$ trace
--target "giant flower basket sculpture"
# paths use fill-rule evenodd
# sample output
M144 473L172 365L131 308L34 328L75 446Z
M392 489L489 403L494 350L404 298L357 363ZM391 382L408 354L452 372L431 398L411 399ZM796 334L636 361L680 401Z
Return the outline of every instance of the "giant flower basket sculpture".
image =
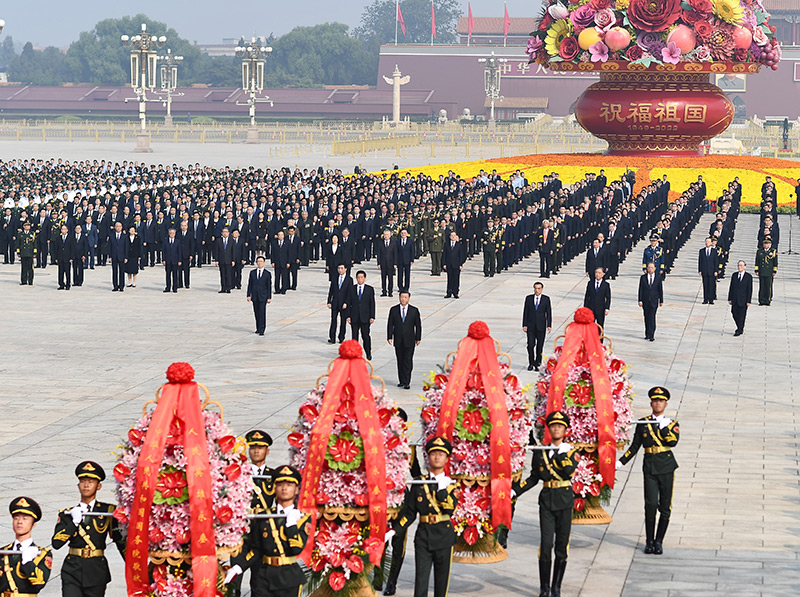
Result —
M511 482L521 477L532 423L528 400L516 377L511 374L510 363L499 363L500 354L485 322L475 321L469 327L468 336L461 340L452 365L448 356L444 371L437 375L433 374L426 384L421 418L425 441L437 435L450 439L453 447L449 475L461 484L458 505L452 519L458 537L452 560L460 562L485 563L501 561L507 557L507 552L496 540L495 534L500 525L511 526Z
M114 514L127 534L126 577L129 596L166 597L216 597L222 592L219 562L239 553L248 525L247 515L252 487L250 468L246 463L246 445L235 437L222 419L222 406L209 400L208 390L193 381L194 371L188 363L173 363L167 371L168 381L156 393L155 410L147 413L147 403L142 417L131 429L121 447L119 460L114 469L119 507ZM220 408L220 414L205 409L211 404ZM205 401L200 401L198 387L205 391Z
M549 435L544 424L547 414L560 409L570 417L570 426L566 440L580 450L580 461L572 480L575 497L573 521L578 524L605 524L612 520L601 505L608 503L614 485L616 452L627 444L633 419L631 410L632 390L625 363L613 353L611 341L600 334L591 309L579 308L563 336L564 344L555 348L553 356L548 359L537 383L534 404L535 426L537 439L549 444ZM603 340L608 340L608 348L603 344Z
M368 580L369 571L381 561L388 520L395 517L402 503L409 469L410 450L405 422L399 417L394 401L388 399L382 379L373 378L358 342L350 340L340 346L339 357L330 364L327 375L318 380L317 387L309 392L289 435L291 464L303 472L299 509L317 514L317 523L310 554L311 579L308 588L318 596L329 595L366 596L375 594ZM381 386L372 386L370 379L376 379Z

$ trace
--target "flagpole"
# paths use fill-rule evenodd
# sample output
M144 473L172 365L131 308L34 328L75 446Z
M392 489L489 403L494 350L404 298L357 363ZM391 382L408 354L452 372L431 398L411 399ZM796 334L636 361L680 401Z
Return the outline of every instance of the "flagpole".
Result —
M506 21L508 13L507 12L507 2L504 1L504 30L507 26ZM506 47L507 43L507 31L504 31L504 47Z
M470 23L472 14L471 9L471 3L472 2L468 3L468 34L467 47L471 46L470 45L471 37L472 30L471 32L471 25Z
M434 11L434 0L431 0L431 46L435 45L434 44Z
M399 16L399 0L397 0L396 4L395 35L395 46L399 45L398 44L398 38Z

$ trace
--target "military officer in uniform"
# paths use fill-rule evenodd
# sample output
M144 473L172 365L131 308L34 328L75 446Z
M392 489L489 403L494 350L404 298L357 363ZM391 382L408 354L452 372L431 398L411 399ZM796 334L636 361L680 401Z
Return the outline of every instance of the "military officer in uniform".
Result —
M453 547L455 543L456 535L450 518L457 505L456 484L444 472L452 450L451 442L441 437L433 437L426 443L425 448L429 462L427 475L420 478L437 481L431 484L412 485L406 491L403 505L393 525L393 529L387 533L387 541L410 525L419 514L420 522L414 538L415 554L415 582L414 597L427 597L429 581L432 566L434 575L434 597L446 597L448 590Z
M78 479L78 489L80 493L80 502L77 506L60 511L52 540L53 548L57 550L68 543L69 551L61 569L62 597L102 597L111 578L108 563L104 553L107 540L111 539L124 557L125 544L116 519L110 516L86 516L87 513L114 513L115 505L97 501L97 495L105 478L105 472L99 464L91 461L84 461L76 467L75 474Z
M259 478L254 479L255 488L251 503L251 508L255 513L271 512L275 499L273 476L274 471L265 464L273 441L270 435L260 430L252 430L246 434L245 439L248 444L252 475Z
M656 271L663 279L665 270L664 249L659 246L659 236L656 234L651 234L650 239L651 245L645 248L643 253L642 268L643 273L646 273L648 263L654 263L656 267Z
M541 479L543 486L539 496L540 540L539 559L540 597L560 597L561 586L567 561L574 496L571 479L577 465L576 450L563 440L569 427L569 416L559 411L553 411L547 417L546 421L551 438L550 450L538 450L534 452L529 477L514 484L514 493L518 497L535 486ZM556 552L552 573L552 585L550 573L552 551Z
M445 239L444 230L439 227L439 220L434 218L434 226L430 231L428 238L428 248L431 253L431 275L440 277L442 269L442 255Z
M297 557L304 550L310 531L310 516L299 511L295 506L295 501L301 480L301 474L291 466L286 465L276 468L274 472L275 499L276 503L275 513L285 515L285 518L252 520L250 530L240 555L233 559L224 581L226 585L248 568L252 569L252 597L297 597L306 579L304 574L297 562Z
M484 277L494 277L495 273L495 265L496 243L495 237L496 233L494 226L493 220L489 219L487 223L487 227L482 230L481 237L481 243L482 247L484 264L483 269Z
M31 222L26 220L23 224L23 230L17 235L16 242L16 251L20 258L21 268L21 280L20 285L33 285L34 275L33 261L37 251L36 241L37 233L31 230Z
M32 538L32 531L42 516L41 508L32 498L18 497L11 502L9 508L12 518L12 524L15 535L15 541L2 547L2 551L20 551L21 555L4 555L0 557L0 594L4 597L23 597L37 594L43 589L49 578L52 566L52 551L35 545Z
M645 452L643 463L645 503L645 520L646 542L645 553L659 555L663 553L662 543L669 523L673 492L674 472L678 465L672 452L679 439L679 423L663 415L671 393L665 388L657 386L648 391L652 412L651 416L640 419L649 423L636 425L634 437L628 449L618 461L616 467L618 469L632 459L641 446ZM656 530L656 514L658 510L660 514Z
M755 266L755 271L759 279L759 305L769 306L772 300L773 280L778 268L778 261L777 250L771 247L771 236L766 236L763 241L763 247L757 251ZM31 271L31 280L32 278L32 269Z

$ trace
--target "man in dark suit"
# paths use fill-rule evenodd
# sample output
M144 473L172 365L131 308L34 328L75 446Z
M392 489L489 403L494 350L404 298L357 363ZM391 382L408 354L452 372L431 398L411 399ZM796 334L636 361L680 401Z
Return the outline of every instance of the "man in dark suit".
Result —
M243 267L247 259L246 247L238 229L234 229L232 233L232 255L233 259L232 278L232 288L241 289Z
M88 240L86 234L83 233L81 225L79 224L75 226L74 243L74 255L72 263L73 271L73 285L78 287L82 286L84 278L84 271L86 259L88 252Z
M264 336L266 325L266 305L271 302L272 291L271 284L271 274L265 267L266 260L264 256L258 256L256 260L257 268L250 272L247 288L247 300L252 303L256 321L256 328L255 333Z
M460 280L460 274L466 259L465 250L463 244L459 239L457 233L453 231L450 234L450 239L445 243L442 258L442 264L447 276L447 286L445 298L459 298Z
M586 275L592 279L597 268L602 268L604 275L608 268L605 248L601 246L601 243L599 239L594 239L592 242L592 247L587 251L585 269Z
M609 311L611 302L611 292L609 283L603 279L604 271L602 267L597 267L594 272L594 279L588 280L584 302L584 306L592 310L596 321L600 326L604 325L605 318Z
M107 263L109 248L110 235L112 231L112 223L111 216L106 210L106 206L101 204L95 219L95 224L98 232L97 263L98 266L105 266Z
M75 258L75 250L74 237L69 234L68 229L66 225L61 225L61 233L55 240L55 245L53 249L53 253L58 267L59 290L69 290L71 286L71 274L72 264Z
M616 222L611 222L608 226L608 235L605 241L605 248L607 260L609 279L612 280L616 279L619 270L621 246L621 235L617 230Z
M230 293L233 283L233 269L234 265L233 242L230 236L230 232L228 228L224 227L221 232L221 238L216 239L216 245L217 265L219 269L221 289L218 293Z
M205 225L202 219L199 211L195 211L193 215L193 220L191 223L191 231L194 243L194 261L193 265L199 268L202 266L203 256L203 246L205 243Z
M36 268L45 268L47 264L47 260L51 235L52 222L45 209L41 209L38 218L34 221L36 233Z
M396 355L399 381L398 386L410 390L411 377L413 366L413 358L415 347L421 342L422 330L420 313L417 308L409 304L410 298L410 292L403 288L399 293L399 303L391 308L388 316L387 329L387 339L389 344L394 346Z
M387 286L388 288L388 296L392 296L393 288L394 273L397 263L397 248L396 243L391 237L391 231L385 230L382 238L377 244L376 250L377 264L381 271L382 297L387 295Z
M539 370L542 360L542 353L546 333L550 332L552 325L552 315L550 298L543 294L543 283L536 281L534 285L534 294L528 295L525 300L522 323L523 331L527 333L528 370Z
M158 230L158 226L153 217L152 212L148 212L144 223L142 227L142 264L153 267L156 259L156 245Z
M295 291L297 287L298 272L301 261L301 241L294 226L288 227L288 237L285 239L287 243L288 279L288 288Z
M87 244L87 263L90 269L94 269L95 265L95 260L97 256L97 250L99 239L97 226L94 224L91 216L86 216L85 221L84 232L86 236Z
M741 259L737 264L738 272L731 276L728 297L728 301L731 306L731 312L737 327L734 336L739 336L743 334L747 311L752 299L752 294L753 282L751 274L746 271L746 263Z
M415 255L415 249L413 241L409 237L408 230L404 228L400 233L400 238L397 249L397 281L398 289L410 289L410 279L411 265L413 264Z
M180 223L180 230L177 235L181 248L181 265L179 269L179 287L190 288L190 268L195 252L194 243L194 239L188 228L188 222L184 221Z
M538 236L538 248L540 259L540 277L545 278L549 278L554 264L554 253L555 245L554 234L550 227L549 219L542 222L542 229Z
M344 341L346 325L346 320L348 316L348 302L351 295L352 279L346 272L346 266L343 264L339 264L337 269L338 273L335 279L331 282L327 299L327 305L331 312L331 320L328 343L333 345L336 341L337 319L340 319L338 338L339 344Z
M656 316L658 308L663 305L663 293L662 276L656 274L655 264L651 262L647 264L647 270L640 278L638 292L638 305L643 309L645 325L645 340L654 341L654 335L656 328Z
M359 270L356 274L356 284L352 286L351 295L348 300L349 308L349 314L347 320L351 327L352 339L358 340L360 333L367 360L372 358L371 347L370 327L375 319L375 299L374 288L366 284L366 272Z
M122 222L116 222L114 228L109 237L109 256L111 260L113 291L123 292L125 287L125 265L128 259L129 245L128 241L122 230Z
M718 251L712 245L712 240L710 237L705 239L705 247L699 250L698 272L702 279L703 287L703 304L713 304L716 299L716 285L719 268L719 260Z
M181 250L179 242L176 237L176 229L170 228L168 232L168 236L165 240L162 249L162 263L165 268L166 283L164 293L172 292L177 294L179 283L179 269L181 265Z
M271 260L275 273L275 294L285 294L289 283L289 272L290 268L289 257L289 249L287 241L285 240L283 231L279 231L273 243L271 254Z

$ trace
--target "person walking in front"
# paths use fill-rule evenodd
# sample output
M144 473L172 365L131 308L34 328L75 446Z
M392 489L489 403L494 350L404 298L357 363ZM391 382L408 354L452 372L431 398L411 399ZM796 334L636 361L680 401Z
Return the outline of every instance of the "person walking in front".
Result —
M337 323L339 319L338 343L344 342L348 309L348 302L353 284L352 279L346 272L346 265L341 262L338 266L338 276L331 282L327 300L327 305L331 312L331 320L328 343L332 344L336 343Z
M142 247L140 238L136 233L135 225L129 228L129 234L125 237L128 244L128 260L125 266L125 272L127 276L128 287L136 287L136 283L138 275L140 261L142 254Z
M731 308L732 315L736 325L736 330L733 336L739 336L743 334L746 318L748 308L752 300L753 282L752 275L746 271L746 263L741 259L737 264L738 272L733 274L731 277L728 296L728 301Z
M594 271L594 279L590 279L587 284L584 301L584 306L592 310L596 322L602 327L609 312L611 301L611 292L609 283L603 279L605 273L603 267L597 267Z
M110 233L109 242L109 256L111 260L112 268L112 275L113 291L123 292L125 287L125 267L127 263L129 245L127 239L123 233L123 224L119 221L114 224L114 231Z
M265 267L266 260L263 255L259 255L256 259L257 268L250 272L247 287L247 300L252 303L256 322L256 328L255 333L264 336L266 325L266 305L271 302L272 291L271 284L271 274Z
M450 240L444 245L442 264L447 276L447 288L445 298L459 298L460 282L460 277L461 271L466 260L466 255L463 244L459 239L456 232L450 232Z
M410 294L409 290L404 289L399 292L399 304L393 306L390 310L387 325L387 340L389 344L394 346L397 360L398 378L398 387L410 389L411 378L413 367L413 359L415 348L421 342L422 330L420 313L417 308L409 304Z
M374 288L366 283L366 272L360 269L356 274L356 284L351 287L351 295L348 301L348 313L347 322L351 325L352 339L358 341L360 335L367 360L372 359L370 328L375 319L376 312Z
M179 269L181 265L181 251L179 243L176 237L176 229L170 228L168 232L168 237L165 239L162 251L162 263L165 268L165 275L166 281L164 293L172 292L177 294L179 281Z
M523 330L527 335L528 371L534 370L538 371L542 361L543 346L546 334L551 331L552 321L551 299L543 293L543 283L537 281L534 285L534 294L528 295L525 300L522 323Z

